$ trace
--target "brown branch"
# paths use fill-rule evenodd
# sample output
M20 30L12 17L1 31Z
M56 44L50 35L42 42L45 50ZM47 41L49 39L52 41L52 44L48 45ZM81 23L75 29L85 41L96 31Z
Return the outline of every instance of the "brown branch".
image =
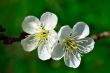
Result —
M97 35L92 36L91 38L92 38L96 41L102 39L106 37L110 37L110 32L103 32Z
M15 42L18 42L25 38L26 34L27 36L28 34L24 32L22 33L21 33L19 37L13 37L7 36L3 34L0 34L0 40L2 40L4 44L11 44Z
M4 32L4 30L0 25L0 42L2 40L4 44L12 44L14 42L18 42L25 38L26 34L27 36L28 34L24 32L19 35L21 36L16 37L12 37L4 35L2 32ZM110 37L110 32L103 32L97 35L92 36L91 38L92 38L96 41L102 39L106 37Z

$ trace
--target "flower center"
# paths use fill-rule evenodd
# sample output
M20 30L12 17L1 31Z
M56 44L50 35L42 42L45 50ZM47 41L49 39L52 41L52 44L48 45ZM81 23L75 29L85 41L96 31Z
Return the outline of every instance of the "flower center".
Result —
M46 39L47 39L48 35L49 32L46 30L41 30L43 31L39 32L38 37L41 39L39 40Z
M49 30L46 30L42 29L39 33L35 34L35 38L41 40L39 41L47 40L49 32L47 31Z
M65 39L65 44L67 49L76 49L77 47L77 45L74 40L69 39Z

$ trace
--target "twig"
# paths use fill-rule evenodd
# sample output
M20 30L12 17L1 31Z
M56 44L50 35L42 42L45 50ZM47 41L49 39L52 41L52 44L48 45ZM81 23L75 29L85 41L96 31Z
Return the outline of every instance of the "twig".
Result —
M4 44L13 44L11 43L20 41L25 38L26 34L27 36L28 34L24 32L22 33L21 33L19 37L12 37L1 34L0 35L0 40L2 40Z
M106 37L110 37L110 32L103 32L97 35L95 35L90 38L92 38L96 41Z
M2 33L0 33L0 42L2 40L4 44L13 44L11 43L20 41L25 38L26 34L27 36L28 34L24 32L22 33L21 33L19 37L13 37L7 36ZM91 38L92 38L96 41L102 39L106 37L110 37L110 32L103 32L97 35L92 36ZM0 32L4 32L5 30L5 28L4 30L2 26L0 26Z

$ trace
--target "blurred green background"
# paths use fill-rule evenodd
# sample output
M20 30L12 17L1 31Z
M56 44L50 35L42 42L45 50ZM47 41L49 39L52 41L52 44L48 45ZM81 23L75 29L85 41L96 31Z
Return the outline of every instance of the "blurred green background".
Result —
M16 37L20 35L21 31L22 33L23 31L21 27L22 22L25 16L32 15L33 15L39 18L44 12L49 11L54 13L58 16L59 20L59 21L55 30L58 31L62 25L68 25L72 27L75 23L79 21L83 21L87 23L90 27L91 34L88 36L90 36L101 33L101 32L106 31L110 31L110 0L0 0L0 25L1 25L7 30L3 33L6 34L4 35ZM106 38L96 41L95 47L93 51L83 56L82 57L81 65L76 69L70 68L65 66L63 59L62 59L59 61L54 61L50 59L51 60L46 61L42 61L38 58L37 54L37 50L35 50L29 53L24 51L22 47L21 46L20 42L16 42L11 45L4 45L2 41L0 41L0 73L110 73L110 37Z

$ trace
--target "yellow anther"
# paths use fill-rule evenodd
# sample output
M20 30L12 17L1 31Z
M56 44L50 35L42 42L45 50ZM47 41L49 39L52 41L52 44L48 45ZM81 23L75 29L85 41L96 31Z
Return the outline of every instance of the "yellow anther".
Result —
M77 47L77 45L74 40L69 39L65 39L65 43L68 49L76 49Z
M50 33L46 30L41 30L37 35L36 33L35 38L39 38L41 40L49 38L48 37L48 33Z

